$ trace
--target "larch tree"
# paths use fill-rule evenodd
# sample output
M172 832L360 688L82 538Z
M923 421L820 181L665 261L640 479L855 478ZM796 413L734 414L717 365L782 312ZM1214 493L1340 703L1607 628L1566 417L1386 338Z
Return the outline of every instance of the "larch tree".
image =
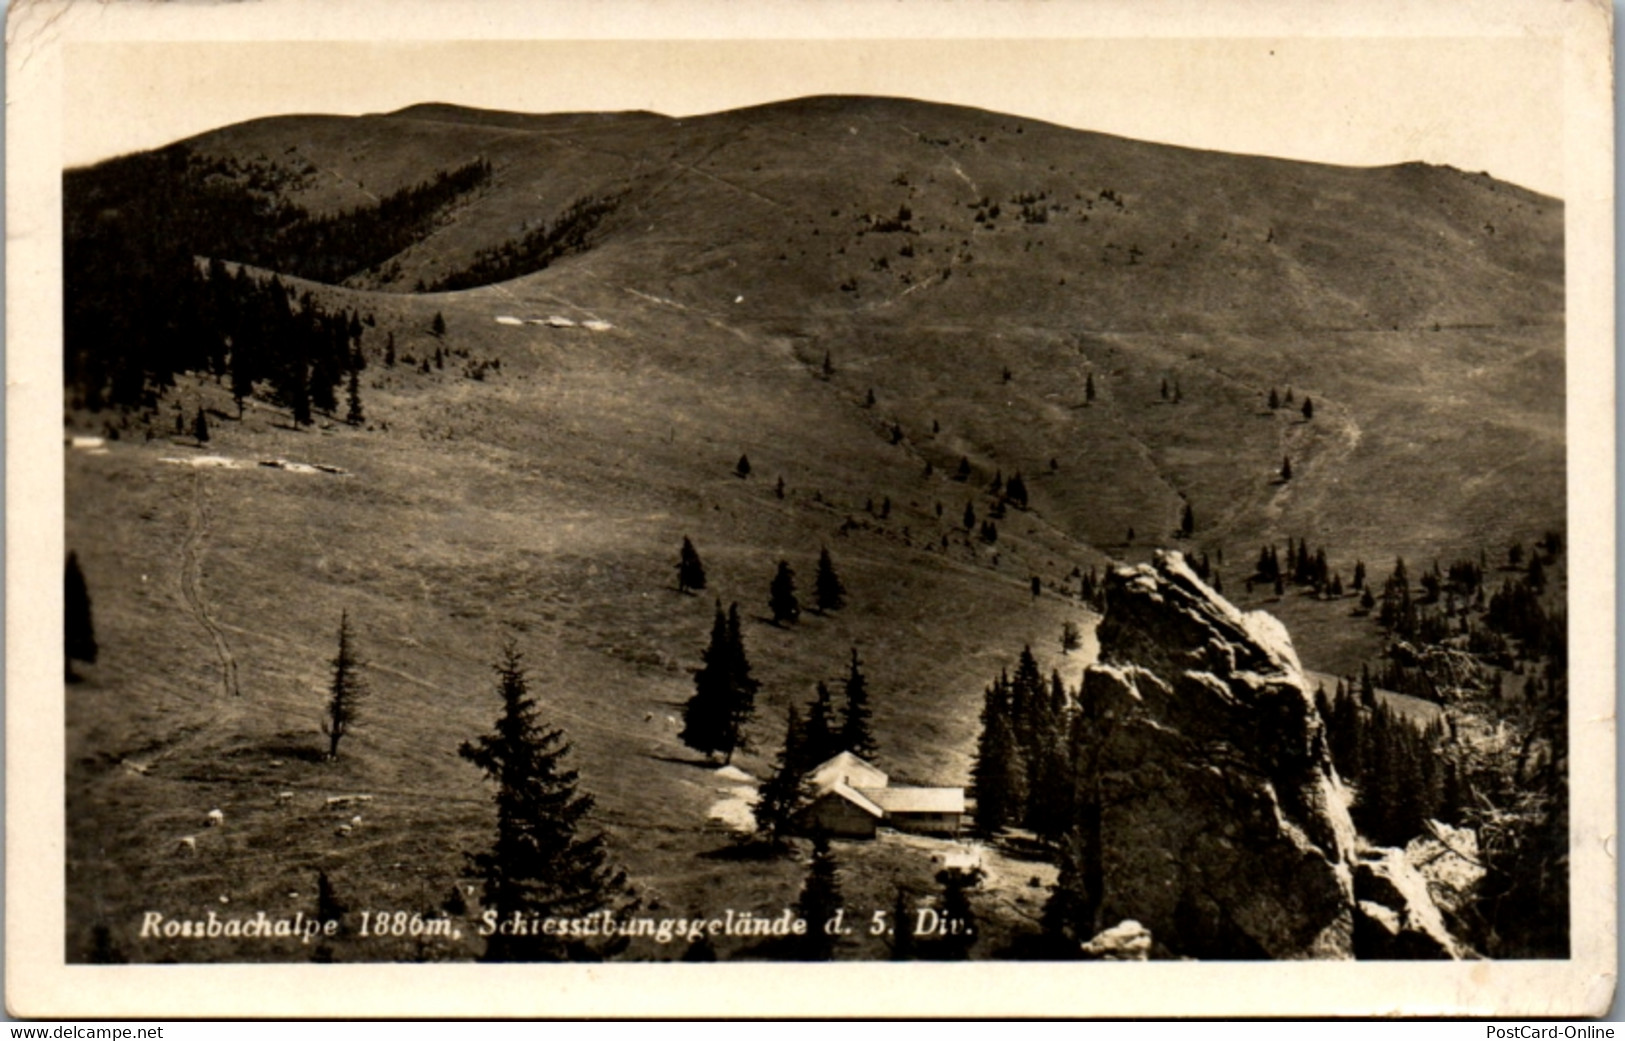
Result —
M845 701L841 738L844 749L861 758L873 760L878 750L871 728L871 712L868 701L867 680L861 670L857 650L852 648L849 672L844 689Z
M564 762L571 748L563 730L541 722L519 651L509 642L494 666L502 709L491 733L462 744L458 754L482 770L495 787L496 839L489 850L471 855L471 863L482 882L482 907L500 926L488 936L483 960L490 962L567 961L602 960L624 948L625 939L581 938L547 935L540 929L502 929L502 923L528 923L534 915L540 918L579 918L593 912L608 912L612 919L622 919L636 907L624 872L610 865L604 834L587 832L585 826L595 801L579 788L579 774Z
M361 717L361 704L369 693L360 672L362 665L355 653L354 638L348 622L347 610L341 613L337 653L331 661L332 671L323 729L329 740L329 758L336 758L340 742L357 724Z
M677 567L678 576L677 580L679 592L688 592L706 589L707 580L703 564L689 537L684 536L680 552L680 557Z
M770 584L770 593L768 605L772 613L774 625L797 622L800 614L800 606L795 587L794 574L787 561L781 560Z
M815 601L817 609L821 613L838 610L845 606L845 588L834 567L827 547L821 549L815 576Z

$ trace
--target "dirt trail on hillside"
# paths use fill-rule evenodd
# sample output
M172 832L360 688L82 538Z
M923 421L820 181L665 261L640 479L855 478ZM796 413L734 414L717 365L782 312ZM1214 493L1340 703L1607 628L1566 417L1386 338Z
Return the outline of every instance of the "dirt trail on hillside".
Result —
M202 561L205 541L211 530L211 523L204 474L200 472L194 475L193 497L189 528L183 543L180 582L182 594L193 616L209 634L220 662L222 687L226 695L240 696L237 661L220 627L210 614L203 586Z

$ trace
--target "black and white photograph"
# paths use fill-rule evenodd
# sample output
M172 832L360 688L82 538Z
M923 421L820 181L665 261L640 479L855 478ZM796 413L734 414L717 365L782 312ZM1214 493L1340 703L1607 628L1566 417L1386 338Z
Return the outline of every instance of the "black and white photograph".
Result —
M10 90L35 116L10 130L8 960L17 1007L177 1010L146 966L193 966L267 979L417 980L391 1009L449 1014L432 975L456 964L536 988L498 1000L535 1015L559 980L598 980L568 1009L631 1014L602 980L621 981L665 1012L1146 1013L1132 980L1194 981L1164 1006L1183 1015L1374 1011L1598 1013L1613 994L1613 277L1607 7L1526 2L1415 6L1409 20L1220 3L1175 22L1115 6L861 4L750 15L707 4L642 26L628 4L549 17L508 7L343 4L310 19L289 3L132 10L13 11ZM860 998L833 961L889 982ZM744 979L756 990L745 1005L704 1005ZM63 982L79 970L109 981L96 999ZM947 981L1020 981L1006 999Z

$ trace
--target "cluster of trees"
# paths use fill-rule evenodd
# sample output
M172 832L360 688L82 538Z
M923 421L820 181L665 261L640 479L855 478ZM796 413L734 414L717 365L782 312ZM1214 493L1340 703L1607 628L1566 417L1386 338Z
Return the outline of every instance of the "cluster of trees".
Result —
M1071 812L1071 763L1070 732L1074 721L1073 700L1056 672L1046 682L1029 647L1023 649L1013 677L1003 672L985 691L981 718L982 728L972 775L976 801L975 822L979 831L990 836L1009 826L1026 827L1045 839L1055 839L1066 828Z
M1289 536L1284 565L1275 544L1264 545L1261 550L1248 584L1249 592L1254 584L1272 585L1280 596L1288 583L1310 588L1314 595L1335 598L1342 597L1347 592L1340 574L1329 569L1325 548L1320 546L1311 554L1307 539L1295 541ZM1365 584L1365 566L1362 561L1356 561L1351 589L1360 590Z
M618 198L581 198L570 204L554 222L535 228L523 236L477 252L465 268L446 274L430 284L418 282L417 291L448 291L505 281L542 270L558 259L588 249L592 233L603 219L616 209Z
M784 742L775 758L773 772L763 785L753 809L759 835L778 847L793 830L795 818L812 794L806 783L807 775L816 767L845 750L872 762L878 751L872 728L867 679L862 671L858 653L854 647L843 691L844 706L837 720L832 691L821 681L804 717L793 702L787 709Z
M217 164L176 146L67 173L64 179L64 373L75 404L84 407L151 408L180 372L232 373L235 391L265 378L292 409L303 395L311 397L319 411L337 382L356 369L354 314L329 314L306 299L295 309L285 288L244 271L227 277L222 261L233 261L320 281L340 281L418 237L444 206L488 177L490 165L481 159L380 200L377 205L316 218L279 195L270 195L222 173ZM341 349L333 342L343 335L352 349ZM205 271L199 271L199 257L212 258Z
M1420 726L1397 715L1378 700L1368 673L1361 681L1358 695L1340 681L1333 697L1319 690L1315 701L1326 727L1329 750L1338 773L1356 792L1351 814L1362 833L1381 846L1401 846L1423 833L1428 819L1456 825L1462 821L1469 801L1465 780L1441 720Z

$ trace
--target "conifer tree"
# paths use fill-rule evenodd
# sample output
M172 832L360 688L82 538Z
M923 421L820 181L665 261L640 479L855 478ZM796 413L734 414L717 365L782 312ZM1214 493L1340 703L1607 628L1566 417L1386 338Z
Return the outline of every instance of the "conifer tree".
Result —
M91 601L86 582L75 553L70 551L66 560L64 590L66 676L70 681L77 678L71 664L75 660L91 664L96 662L99 650L94 631Z
M1268 407L1272 410L1280 408L1280 399L1275 389L1271 388L1269 392L1268 401Z
M781 560L770 586L770 598L768 604L772 613L774 624L780 625L797 622L800 612L800 606L795 589L794 574L787 561Z
M325 870L319 870L317 878L317 892L315 913L316 921L322 923L333 921L342 923L343 917L349 909L340 899ZM318 944L313 951L311 958L312 962L325 964L334 962L334 951L328 943L324 942Z
M961 482L967 481L971 474L971 466L967 457L963 455L955 471L954 480Z
M742 479L748 478L751 472L752 467L747 454L742 454L736 465L735 472L738 477Z
M876 756L877 748L871 729L871 711L868 704L867 681L861 670L857 650L852 648L849 672L844 689L845 700L841 738L844 749L863 759L871 760Z
M695 693L684 708L684 728L679 736L687 745L707 754L724 752L726 762L731 762L734 751L744 745L744 728L754 712L754 701L759 685L750 674L750 667L742 641L737 604L732 605L725 616L718 601L709 645L703 655L704 665L695 674Z
M1314 414L1314 406L1311 398L1306 395L1303 401L1301 410L1305 421L1312 421Z
M1180 524L1180 533L1182 537L1188 538L1193 534L1194 528L1194 515L1191 505L1187 502L1184 506L1182 513Z
M1021 473L1017 471L1010 479L1005 488L1005 498L1019 507L1025 509L1028 504L1028 491Z
M200 405L195 417L193 427L194 437L200 445L207 444L210 438L209 428L206 416Z
M1094 936L1093 905L1084 880L1083 840L1075 826L1065 832L1057 845L1058 874L1042 913L1041 924L1046 957L1058 960L1076 959L1079 955L1080 947Z
M826 547L821 549L815 576L815 599L817 610L821 613L838 610L845 606L845 588L834 568L829 552Z
M386 367L394 367L396 363L396 356L394 335L391 330L387 335L384 356L384 360Z
M443 337L447 329L445 321L441 312L437 311L433 317L430 328L431 334L438 338Z
M827 685L821 681L816 686L815 699L810 707L805 729L804 752L805 758L802 764L807 770L817 766L840 753L840 735L837 729L832 695Z
M529 921L531 917L568 919L603 910L620 919L635 907L624 872L609 865L605 836L582 831L595 801L578 787L579 774L564 763L570 748L563 730L541 722L535 701L528 694L528 679L518 650L509 642L495 666L503 708L492 733L462 744L458 754L481 769L495 786L496 838L491 850L472 855L471 862L482 880L482 907L500 922ZM512 935L499 929L488 937L483 959L490 962L599 960L619 951L626 943L549 935L538 929Z
M358 370L351 368L347 384L347 403L346 424L354 426L360 425L364 420L364 415L360 397Z
M942 888L939 904L944 926L951 931L933 942L933 954L944 960L966 960L980 933L977 918L969 894L979 888L985 876L981 868L946 868L935 875Z
M915 923L907 897L907 893L901 885L896 888L892 912L892 939L890 943L891 961L908 961L914 959L916 950L915 931Z
M973 787L976 801L974 820L978 831L985 836L992 836L1020 818L1026 803L1026 772L1012 722L1008 679L1002 675L985 690L982 714L982 728L972 772Z
M323 731L329 738L329 758L336 758L340 741L354 728L361 716L360 707L369 692L360 671L362 665L355 653L353 636L347 620L347 611L342 611L337 653L331 662L332 674Z
M705 589L707 582L704 568L699 556L689 537L684 536L677 567L678 575L678 588L680 592L691 592Z
M972 530L976 524L976 514L972 503L967 502L962 520L962 524L966 531Z
M1061 638L1061 645L1063 654L1068 654L1081 646L1081 634L1076 624L1070 620L1063 622Z
M797 916L806 922L807 932L799 940L797 953L800 960L825 961L832 960L838 937L826 931L826 925L841 907L838 864L827 837L821 834L814 838L814 850L807 876L793 908Z
M826 349L821 369L821 374L823 379L827 380L831 378L835 371L830 352Z
M1280 477L1282 481L1287 481L1291 479L1293 475L1291 462L1289 457L1284 456L1280 472Z
M785 838L791 833L795 816L808 795L804 769L806 732L796 707L792 704L788 707L784 742L775 760L774 772L762 786L752 809L757 833L776 847L782 847Z
M1096 390L1092 372L1086 375L1085 399L1087 403L1091 403L1095 401L1096 397Z

